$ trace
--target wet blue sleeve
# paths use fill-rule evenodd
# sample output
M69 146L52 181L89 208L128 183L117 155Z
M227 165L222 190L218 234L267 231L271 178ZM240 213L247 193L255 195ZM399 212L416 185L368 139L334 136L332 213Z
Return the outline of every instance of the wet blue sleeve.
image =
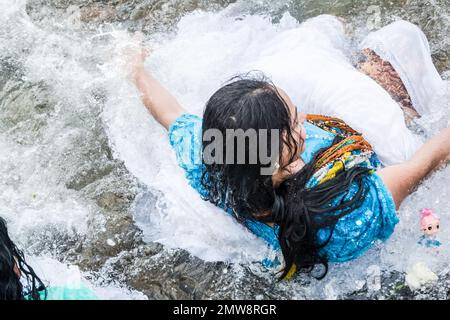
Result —
M173 122L169 129L169 138L170 144L175 152L178 164L185 172L186 177L189 183L200 195L204 196L207 192L201 184L201 180L203 171L202 156L202 119L196 115L188 114L183 114Z
M399 221L396 210L394 201L391 194L380 177L376 174L372 174L364 178L364 183L368 189L368 193L361 206L340 219L335 226L332 236L328 245L324 248L322 253L326 254L330 262L343 262L356 259L369 249L377 240L387 240L392 234L396 225ZM321 229L318 234L319 241L325 241L328 237L330 233L330 229ZM348 201L358 190L356 183L350 187L350 191L346 198Z

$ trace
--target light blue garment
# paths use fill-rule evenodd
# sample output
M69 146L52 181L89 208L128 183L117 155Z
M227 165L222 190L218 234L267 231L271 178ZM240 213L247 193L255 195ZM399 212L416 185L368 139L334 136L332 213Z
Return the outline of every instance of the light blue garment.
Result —
M380 177L376 173L364 177L364 183L369 189L367 196L361 206L339 220L336 225L329 243L322 251L328 258L329 262L343 262L357 258L372 246L377 239L386 240L393 233L395 226L399 221L397 215L393 199ZM176 119L169 129L169 141L175 151L178 163L185 171L189 184L203 196L207 196L207 191L202 187L201 180L203 165L201 160L202 138L202 121L200 117L189 114L185 114ZM309 123L305 122L306 135L306 149L301 158L307 163L311 161L317 151L332 144L335 135ZM247 219L244 223L249 230L264 240L275 250L281 250L277 237L278 227L273 228L259 222ZM318 234L319 241L325 241L328 237L330 231L326 229L321 229ZM355 182L350 188L350 192L346 195L346 199L350 199L359 189ZM375 169L381 165L375 155L371 160L371 164ZM338 196L333 204L342 201L343 196Z
M94 292L90 289L84 286L80 286L79 288L61 287L48 287L47 292L43 291L39 292L41 300L98 300L98 298ZM27 300L32 300L28 294L25 298Z

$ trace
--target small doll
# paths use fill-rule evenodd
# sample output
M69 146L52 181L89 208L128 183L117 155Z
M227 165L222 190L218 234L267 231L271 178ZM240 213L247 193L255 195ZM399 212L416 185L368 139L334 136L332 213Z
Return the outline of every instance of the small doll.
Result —
M420 226L423 233L425 233L421 237L418 243L426 247L431 248L435 248L440 246L441 242L436 239L436 235L440 230L440 220L438 216L434 214L431 209L423 209L421 212Z

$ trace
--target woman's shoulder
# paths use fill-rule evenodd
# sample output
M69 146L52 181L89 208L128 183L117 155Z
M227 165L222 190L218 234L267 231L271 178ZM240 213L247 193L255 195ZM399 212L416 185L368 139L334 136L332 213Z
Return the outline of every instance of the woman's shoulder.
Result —
M304 125L306 132L305 150L301 156L304 162L307 164L311 161L316 153L321 149L325 147L331 146L335 137L334 133L328 132L317 126L311 123L306 121Z
M374 172L365 176L363 185L367 193L361 205L348 214L338 220L334 229L330 241L324 250L330 261L335 262L344 262L357 258L373 246L376 240L380 240L385 241L392 235L399 220L392 196L380 177ZM324 240L328 238L330 230L323 229L318 233L319 239ZM361 188L354 183L350 189L350 191L346 197L351 197Z

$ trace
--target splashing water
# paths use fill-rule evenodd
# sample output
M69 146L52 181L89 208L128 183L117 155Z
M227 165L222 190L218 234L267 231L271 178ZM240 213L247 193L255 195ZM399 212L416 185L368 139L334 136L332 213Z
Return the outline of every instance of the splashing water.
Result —
M225 261L235 263L235 274L222 275L225 279L242 278L239 263L247 266L259 277L273 277L259 270L253 262L261 260L267 253L265 245L232 219L201 199L187 184L170 148L166 134L151 117L142 105L137 91L127 79L121 51L133 41L126 28L151 31L144 40L154 51L146 65L190 112L200 115L208 97L230 77L253 68L255 58L269 41L284 31L297 28L300 23L290 14L302 19L318 13L329 12L325 2L312 11L310 1L279 1L276 5L263 1L242 1L219 10L215 2L212 11L197 11L183 16L189 9L177 11L175 20L159 21L168 28L143 28L142 21L116 22L122 11L109 11L111 16L90 20L85 7L62 5L55 1L20 1L0 0L0 144L3 151L0 155L1 215L8 220L11 233L28 252L40 255L36 260L49 280L57 282L67 275L52 271L62 267L51 256L63 261L80 262L102 254L88 254L81 249L68 249L71 245L98 246L98 240L107 248L120 242L109 229L107 211L121 199L105 200L104 189L115 195L128 188L134 193L129 206L122 210L132 215L146 242L159 242L170 248L181 248L206 261ZM346 264L333 265L326 279L321 282L309 279L276 285L277 289L293 298L339 298L367 287L368 295L379 292L379 274L386 271L407 272L416 263L425 262L432 271L443 277L448 276L450 208L448 180L450 170L448 166L434 174L405 202L400 211L401 221L391 239L386 244L378 244L361 258ZM418 211L424 207L432 207L441 217L442 231L440 235L442 246L437 253L418 246ZM435 111L419 120L425 138L431 136L450 119L450 94L436 102ZM436 41L431 43L433 53L441 52L448 41L448 33L426 26ZM361 25L362 17L353 12L350 18L358 41L368 31ZM99 288L99 295L109 299L124 296L135 298L140 296L118 291ZM105 239L92 239L92 230L105 230ZM115 260L119 249L106 257ZM162 16L173 9L169 6L162 9ZM129 173L133 176L128 184L123 182ZM107 278L108 268L104 267L102 276ZM211 9L203 3L200 8Z

